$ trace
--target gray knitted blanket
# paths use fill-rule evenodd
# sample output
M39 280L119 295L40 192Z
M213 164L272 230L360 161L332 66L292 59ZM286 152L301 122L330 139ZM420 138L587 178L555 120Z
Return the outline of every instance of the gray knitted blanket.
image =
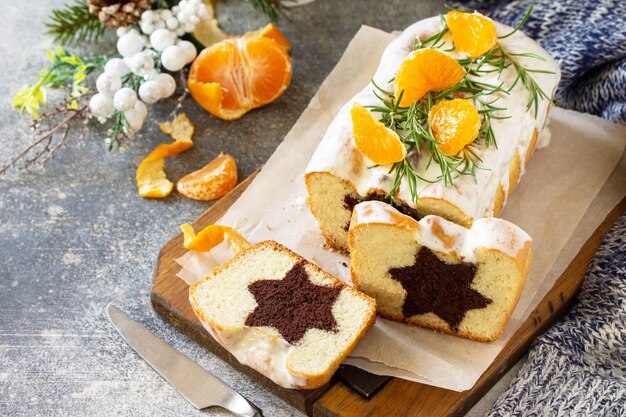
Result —
M534 342L527 361L509 387L496 402L490 411L489 416L626 416L626 217L624 215L606 236L589 269L578 302L567 315ZM559 105L580 111L592 113L616 122L626 123L626 0L452 0L454 6L475 9L501 22L513 25L520 21L530 4L534 5L533 13L523 30L541 44L558 62L562 71L562 78L557 91L557 101Z
M495 403L488 415L493 416L626 416L626 216L623 216L605 237L587 273L578 302L560 321L534 342L527 360L510 386Z

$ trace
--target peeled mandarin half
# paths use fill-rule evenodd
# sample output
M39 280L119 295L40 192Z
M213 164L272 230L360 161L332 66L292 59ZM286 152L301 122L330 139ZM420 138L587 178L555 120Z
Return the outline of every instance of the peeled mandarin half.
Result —
M476 58L483 55L492 49L496 45L497 39L496 28L491 20L476 12L472 13L467 13L454 10L447 13L446 18L447 25L450 30L454 44L456 49L464 53L471 58Z
M366 157L376 164L384 165L401 161L406 155L406 148L396 133L388 128L382 123L374 118L372 114L365 108L355 102L351 110L351 114L353 125L353 137L356 148Z
M287 52L289 43L279 30L273 26L242 36L223 40L202 51L191 67L188 80L188 84L192 97L206 110L216 116L225 120L237 119L250 110L267 104L278 98L285 90L290 82L292 73L291 60Z
M397 99L402 94L400 105L405 107L420 99L431 91L441 91L452 87L461 81L466 73L462 67L456 60L445 54L433 49L426 48L414 51L403 61L395 77L394 95Z
M223 196L233 189L237 182L237 168L235 160L232 156L220 153L220 155L210 162L204 167L185 176L177 182L177 188L178 192L185 196L196 200L207 201L219 198Z
M433 106L429 113L429 123L439 147L442 151L448 154L456 154L462 150L465 146L473 142L478 136L481 124L479 114L475 106L470 100L464 99L455 99L451 100L443 100Z

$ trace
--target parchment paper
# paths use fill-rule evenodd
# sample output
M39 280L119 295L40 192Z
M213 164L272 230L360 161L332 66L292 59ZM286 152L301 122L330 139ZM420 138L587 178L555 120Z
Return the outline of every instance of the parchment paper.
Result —
M551 112L549 129L544 129L544 134L551 134L550 146L536 151L521 182L507 204L502 217L517 224L534 238L534 258L530 276L519 303L500 339L492 343L475 342L378 318L376 325L356 347L346 362L374 373L394 376L457 391L470 389L551 287L588 237L626 193L626 169L622 165L607 182L626 146L626 128L592 116L556 108ZM303 180L304 170L328 125L342 105L368 83L378 65L382 51L395 36L364 25L353 39L338 64L325 81L300 118L253 182L218 223L235 227L252 242L270 239L280 242L344 281L349 282L348 258L327 248L306 205L306 192ZM232 256L227 244L222 244L209 253L189 252L176 261L183 267L179 276L189 283L201 278L215 266ZM590 208L591 203L606 183L603 192Z

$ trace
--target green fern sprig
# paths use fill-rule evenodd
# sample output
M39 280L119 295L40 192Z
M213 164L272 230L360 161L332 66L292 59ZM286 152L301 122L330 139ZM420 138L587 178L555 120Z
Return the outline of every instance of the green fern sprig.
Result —
M76 45L86 43L96 43L105 32L107 28L98 18L98 17L90 12L88 4L85 0L76 0L74 4L67 6L63 9L52 10L51 21L46 24L48 29L47 34L54 37L54 41L62 45Z

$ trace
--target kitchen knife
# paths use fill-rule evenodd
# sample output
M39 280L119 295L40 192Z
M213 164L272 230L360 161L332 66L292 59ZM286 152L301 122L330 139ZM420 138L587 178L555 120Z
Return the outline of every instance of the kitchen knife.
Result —
M109 318L116 329L131 347L169 383L196 408L201 409L213 406L219 406L240 417L262 417L261 412L243 397L227 385L157 336L113 305L109 304L106 309Z

